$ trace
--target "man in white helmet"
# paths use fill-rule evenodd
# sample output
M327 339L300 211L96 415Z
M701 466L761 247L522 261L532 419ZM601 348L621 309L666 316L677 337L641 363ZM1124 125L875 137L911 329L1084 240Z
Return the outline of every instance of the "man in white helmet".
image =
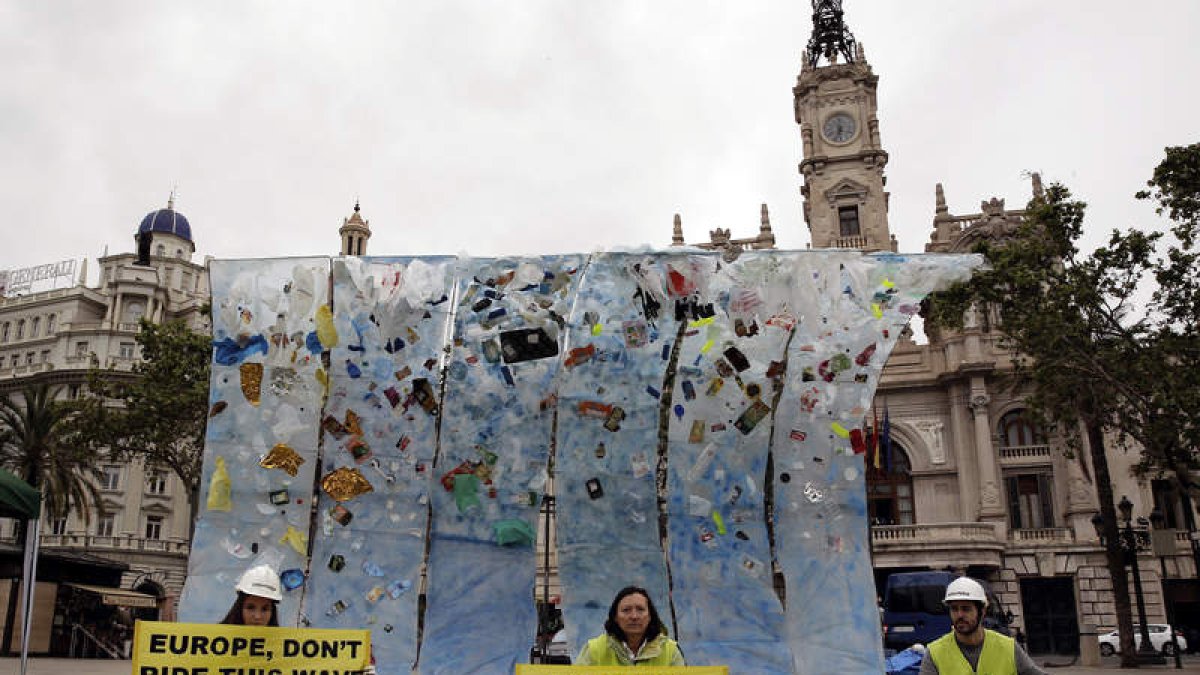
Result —
M979 582L967 577L959 577L947 586L944 601L951 618L952 632L930 643L919 675L1046 675L1013 639L982 627L982 621L988 601L985 590Z

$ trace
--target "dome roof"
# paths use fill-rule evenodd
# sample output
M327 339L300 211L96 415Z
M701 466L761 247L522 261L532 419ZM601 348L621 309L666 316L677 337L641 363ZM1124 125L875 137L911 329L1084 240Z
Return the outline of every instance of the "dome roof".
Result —
M169 202L167 208L154 211L146 215L141 222L138 229L139 234L147 232L160 232L172 234L191 242L192 236L189 222L182 214L174 210L173 203Z

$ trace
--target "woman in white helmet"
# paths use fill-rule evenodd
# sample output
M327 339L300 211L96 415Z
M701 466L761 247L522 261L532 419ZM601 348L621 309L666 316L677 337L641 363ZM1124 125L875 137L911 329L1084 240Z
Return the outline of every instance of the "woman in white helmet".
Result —
M278 603L282 598L280 575L268 565L260 565L249 569L243 574L236 585L237 597L225 617L220 623L225 624L259 626L278 626Z
M967 577L960 577L949 583L946 589L944 601L951 618L952 632L928 644L926 656L922 662L920 675L971 675L985 672L989 675L1045 675L1019 645L1011 638L983 627L983 619L988 600L985 590L979 582Z

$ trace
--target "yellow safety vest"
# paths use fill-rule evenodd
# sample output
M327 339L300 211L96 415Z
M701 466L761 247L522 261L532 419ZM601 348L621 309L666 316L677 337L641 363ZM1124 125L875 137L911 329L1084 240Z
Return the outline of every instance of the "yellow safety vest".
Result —
M631 664L624 663L619 659L614 639L606 633L589 640L587 644L591 665L604 666L630 665L641 666L670 666L672 656L676 648L674 641L661 634L643 646L635 662Z
M1016 675L1015 643L1013 639L991 630L985 629L985 635L977 669L973 670L959 647L954 633L952 632L928 644L928 652L937 668L940 675Z

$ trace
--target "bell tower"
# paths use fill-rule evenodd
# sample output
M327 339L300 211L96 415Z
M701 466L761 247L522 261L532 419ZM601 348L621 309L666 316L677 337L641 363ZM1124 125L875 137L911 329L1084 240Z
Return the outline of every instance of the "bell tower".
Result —
M344 220L343 224L339 231L342 243L341 256L359 256L366 255L367 241L371 235L369 223L361 217L359 204L356 200L352 215Z
M804 214L814 248L856 248L871 251L895 251L897 246L887 224L888 196L884 171L889 155L882 147L877 116L877 77L865 59L863 46L857 43L844 21L841 0L813 0L813 32L806 49L797 83L793 89L795 118L800 127L804 158L798 167L803 179Z

